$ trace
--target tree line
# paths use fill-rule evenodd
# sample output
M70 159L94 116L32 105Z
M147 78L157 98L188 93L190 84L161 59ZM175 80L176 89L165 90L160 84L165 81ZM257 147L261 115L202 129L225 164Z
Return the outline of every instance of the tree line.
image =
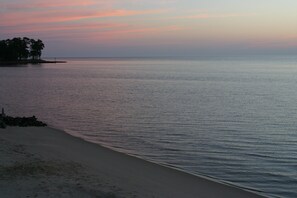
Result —
M2 40L0 42L0 60L9 61L16 61L27 60L30 58L33 60L39 60L41 57L42 51L45 47L43 43L40 39L36 40L25 37L22 38L18 37L17 38Z

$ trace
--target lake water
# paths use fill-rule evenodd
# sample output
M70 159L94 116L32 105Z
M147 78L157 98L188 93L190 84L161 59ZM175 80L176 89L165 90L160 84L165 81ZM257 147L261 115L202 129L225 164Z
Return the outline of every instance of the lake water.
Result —
M102 145L152 161L177 167L189 173L207 176L247 188L255 189L270 197L297 197L297 57L274 56L276 57L250 57L183 59L166 58L162 59L144 58L135 58L67 59L67 64L45 64L41 66L31 65L27 67L0 67L0 106L5 107L7 114L29 116L34 115L51 125L63 129L71 134Z

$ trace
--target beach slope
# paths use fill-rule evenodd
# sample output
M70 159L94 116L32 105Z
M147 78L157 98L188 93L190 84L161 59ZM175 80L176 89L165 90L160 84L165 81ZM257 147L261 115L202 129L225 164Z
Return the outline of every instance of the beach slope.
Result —
M1 197L95 197L154 197L167 198L181 197L185 198L189 197L210 198L224 197L229 198L236 197L260 197L262 196L235 187L223 184L207 179L189 174L117 152L106 148L69 135L62 131L46 127L39 128L35 127L22 128L18 127L9 127L6 129L0 129L0 141L1 145L0 154L0 189Z

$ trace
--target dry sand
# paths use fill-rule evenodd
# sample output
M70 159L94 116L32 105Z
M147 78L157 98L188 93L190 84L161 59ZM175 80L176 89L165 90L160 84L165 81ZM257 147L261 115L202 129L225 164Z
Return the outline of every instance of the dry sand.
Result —
M149 162L111 150L69 135L62 131L46 127L44 128L31 127L27 128L10 127L6 129L0 129L0 196L3 197L139 197L143 198L147 197L170 198L178 197L185 198L189 197L210 198L215 198L224 197L228 198L261 197L261 196L241 189L189 174Z

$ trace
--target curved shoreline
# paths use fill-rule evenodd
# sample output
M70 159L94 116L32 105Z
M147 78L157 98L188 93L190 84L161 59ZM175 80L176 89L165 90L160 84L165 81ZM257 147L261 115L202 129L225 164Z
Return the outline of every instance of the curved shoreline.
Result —
M111 147L113 146L109 146L99 143L101 142L89 141L81 136L72 134L71 132L67 132L67 129L60 129L59 127L53 126L49 126L47 127L61 132L62 132L86 142L93 144L98 145L107 149L132 157L151 163L167 168L197 177L201 178L225 185L236 188L253 193L258 194L261 196L266 197L260 193L264 193L263 192L259 190L243 186L238 185L231 182L226 181L215 178L208 175L199 174L189 172L179 167L173 165L152 160L141 157L143 156L133 154L118 150L118 149Z
M212 197L263 197L263 196L249 190L236 186L199 175L191 174L179 169L143 159L139 157L116 151L98 144L87 141L79 137L74 136L62 130L50 127L39 128L31 127L27 128L9 127L6 129L1 129L0 138L13 144L18 145L23 145L26 151L32 155L40 156L43 160L73 162L82 166L87 175L91 175L90 178L99 178L104 183L108 183L120 190L117 194L124 197ZM85 186L92 185L87 182L82 182ZM107 185L101 185L101 189L109 186Z

